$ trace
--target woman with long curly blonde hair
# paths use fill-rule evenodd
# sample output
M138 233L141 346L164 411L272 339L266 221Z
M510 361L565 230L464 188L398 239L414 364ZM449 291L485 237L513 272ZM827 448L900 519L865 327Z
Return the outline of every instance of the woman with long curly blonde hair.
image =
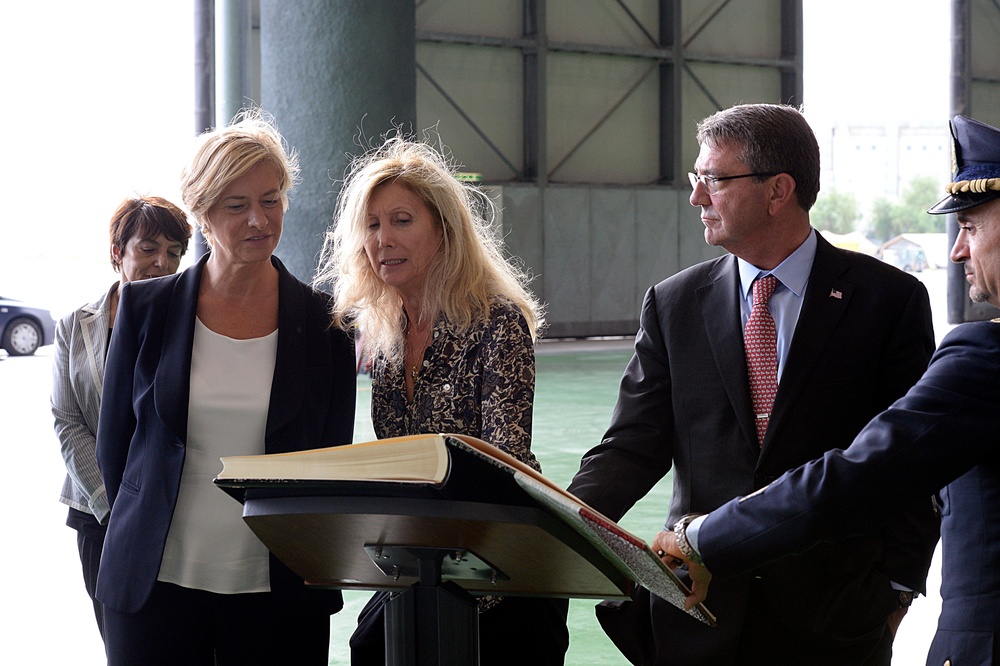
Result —
M479 437L537 469L541 469L530 447L535 368L533 343L544 325L542 307L527 288L527 276L514 261L505 258L501 237L491 225L494 203L478 187L458 181L448 160L432 146L397 134L352 163L340 194L335 224L327 233L316 285L333 287L332 326L359 334L362 352L372 360L372 422L379 438L428 433L457 433ZM535 663L562 664L568 643L565 600L486 597L479 602L481 664L514 663L521 658ZM351 641L353 664L384 664L383 606L388 594L377 593L362 613L359 627ZM543 639L530 645L511 639L530 626Z

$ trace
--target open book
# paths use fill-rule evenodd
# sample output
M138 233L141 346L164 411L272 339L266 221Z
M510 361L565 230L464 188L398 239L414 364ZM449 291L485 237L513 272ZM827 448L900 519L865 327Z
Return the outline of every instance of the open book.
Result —
M452 500L459 509L476 501L518 509L533 508L554 516L571 531L573 539L582 539L628 583L637 583L682 610L688 589L645 543L514 457L475 437L445 434L399 437L358 444L288 453L222 458L223 469L214 482L240 501L255 497L272 497L278 495L347 494L367 497L363 505L376 505L381 500L407 501L407 505L433 498ZM701 603L686 612L709 625L715 625L715 618ZM332 529L342 540L351 538L339 521ZM513 522L504 523L508 541L516 541ZM267 545L268 541L246 515L247 522ZM315 523L304 528L313 535L317 532ZM635 588L618 584L627 595ZM316 568L315 564L302 563L303 569ZM383 532L391 527L377 527Z

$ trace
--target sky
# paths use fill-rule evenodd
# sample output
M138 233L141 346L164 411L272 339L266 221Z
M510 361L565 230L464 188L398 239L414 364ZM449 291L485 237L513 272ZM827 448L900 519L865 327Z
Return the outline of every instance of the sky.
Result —
M804 110L812 126L831 126L836 123L947 123L950 106L951 0L804 0Z
M5 4L0 29L0 123L7 128L0 174L9 191L0 237L0 296L42 300L57 315L100 296L117 277L108 264L108 224L112 212L125 197L136 194L157 194L176 202L180 169L191 150L194 133L192 3L174 0L38 0Z
M156 194L178 202L178 174L190 152L194 132L192 0L39 0L6 4L0 30L0 88L3 92L0 119L7 132L1 176L10 188L0 235L0 295L45 301L57 316L100 295L116 278L107 263L107 222L120 200L134 194ZM805 70L805 113L816 130L836 122L943 122L947 120L950 23L950 0L804 0Z

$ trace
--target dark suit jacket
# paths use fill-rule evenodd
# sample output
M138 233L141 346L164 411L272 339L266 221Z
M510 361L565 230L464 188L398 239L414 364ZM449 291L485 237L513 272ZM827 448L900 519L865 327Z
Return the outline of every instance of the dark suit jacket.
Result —
M699 532L699 547L711 572L727 577L787 551L801 550L810 544L883 528L908 501L943 487L941 494L943 575L941 616L926 664L936 666L944 663L986 665L1000 663L1000 445L1000 324L991 322L960 325L945 338L924 375L907 395L870 423L846 451L829 451L824 457L785 476L758 495L729 503L708 517Z
M135 612L144 605L156 580L184 463L192 345L199 287L207 255L191 268L174 276L125 284L108 354L96 452L112 509L96 593L101 602L123 612ZM265 451L274 453L351 443L353 436L356 388L353 346L345 334L329 328L328 298L296 280L275 257L271 260L279 271L279 316L276 361L266 426ZM271 590L297 610L332 613L343 605L340 592L307 590L300 579L271 556Z
M906 392L926 368L934 343L927 291L919 281L871 257L836 249L819 236L815 259L762 448L758 446L754 427L739 307L739 274L735 256L728 255L685 269L646 292L633 356L624 374L612 422L602 442L586 454L569 490L616 521L672 468L673 488L666 526L688 513L710 511L734 497L749 494L792 468L835 448L847 446L868 420ZM732 664L753 581L756 603L773 608L774 645L789 646L815 662L850 663L857 651L870 651L896 603L890 580L922 591L937 535L937 521L928 502L883 535L815 551L773 570L763 569L749 575L713 584L711 609L719 617L720 629L713 631L654 598L651 609L654 642L649 662Z

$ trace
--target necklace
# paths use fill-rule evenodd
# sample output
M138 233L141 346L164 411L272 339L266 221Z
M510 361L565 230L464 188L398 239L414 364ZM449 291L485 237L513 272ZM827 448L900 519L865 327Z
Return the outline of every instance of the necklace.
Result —
M407 340L411 345L410 349L413 363L410 369L410 376L412 381L415 382L420 372L424 353L426 348L429 344L430 338L434 328L432 324L428 329L421 337L419 344L413 342L409 334L409 325L407 333Z

